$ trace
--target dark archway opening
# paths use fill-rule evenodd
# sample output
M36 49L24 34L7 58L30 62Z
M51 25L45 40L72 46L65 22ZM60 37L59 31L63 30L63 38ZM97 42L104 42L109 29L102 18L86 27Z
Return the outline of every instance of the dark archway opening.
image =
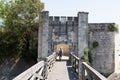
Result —
M63 56L69 56L69 45L64 43L59 43L61 44L57 44L56 49L57 52L59 52L59 49L62 48L63 50Z

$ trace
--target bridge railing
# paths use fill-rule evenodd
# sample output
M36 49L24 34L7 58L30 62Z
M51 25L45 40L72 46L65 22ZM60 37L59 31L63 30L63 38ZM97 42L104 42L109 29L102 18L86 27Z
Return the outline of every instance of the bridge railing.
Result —
M88 80L107 80L107 78L106 78L101 74L93 68L86 63L87 62L82 62L82 80L86 80L85 77L85 75L86 77L85 72L87 72Z
M53 54L45 58L45 66L44 73L44 77L47 78L48 74L48 72L50 72L52 67L53 67L54 64L56 60L56 53L53 53Z
M70 59L71 64L74 69L75 69L75 71L78 75L79 77L79 71L80 73L79 68L79 59L76 55L71 52L69 57Z
M89 79L87 80L107 80L107 78L106 78L101 74L93 68L86 63L87 62L82 62L81 68L82 67L81 73L79 69L80 67L79 66L80 62L79 61L79 56L78 58L75 54L71 53L70 52L70 56L69 56L72 67L73 67L78 75L78 78L81 80L82 77L82 80L86 80L86 76L88 76ZM80 73L82 76L80 78ZM86 75L85 73L86 71Z
M43 60L34 65L19 75L12 80L43 80L47 79L48 73L53 65L55 61L56 57L56 53L54 52L53 54L45 58L45 60Z

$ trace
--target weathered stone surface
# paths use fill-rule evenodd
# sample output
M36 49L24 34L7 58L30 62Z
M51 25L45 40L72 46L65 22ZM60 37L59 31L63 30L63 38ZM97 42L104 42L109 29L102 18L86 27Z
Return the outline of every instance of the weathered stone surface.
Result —
M43 12L43 18L45 19L41 26L39 28L39 33L38 34L39 36L38 41L39 39L38 44L38 60L39 62L41 58L42 59L48 56L49 50L49 43L48 45L49 41L49 36L50 38L49 31L49 13L50 12L47 11ZM41 30L40 31L40 29L41 29Z
M88 13L84 12L79 12L78 15L78 54L80 58L84 55L84 48L88 48Z
M52 50L51 49L51 45L53 44L55 50L55 47L56 45L61 43L65 43L69 45L70 51L74 51L77 56L79 56L80 59L84 54L84 49L86 48L90 48L92 53L92 60L93 58L92 66L101 73L105 74L103 75L108 75L114 72L118 71L119 62L118 58L119 54L119 37L118 33L110 32L109 27L110 27L112 23L88 23L88 13L86 12L79 12L77 17L68 17L64 16L60 17L61 16L54 16L56 17L50 16L49 18L48 12L45 16L46 21L43 24L42 42L41 47L42 45L42 55L38 56L39 58L40 56L44 57L48 55L49 55L48 51L49 49L49 52L54 51ZM93 48L93 42L96 41L97 41L99 45L95 48ZM40 44L39 45L40 47Z
M117 46L119 46L114 43L117 41L119 45L119 42L117 40L119 39L115 39L116 33L114 32L110 32L108 29L108 28L110 25L110 23L104 23L100 24L89 24L90 34L88 35L90 35L89 39L90 45L89 45L91 50L93 62L92 63L93 68L94 68L99 71L99 72L104 74L104 75L108 76L115 71L116 67L114 66L118 64L115 60L115 59L117 56L115 58L116 52L116 51L115 47ZM97 41L99 45L95 48L93 48L93 42L96 41Z

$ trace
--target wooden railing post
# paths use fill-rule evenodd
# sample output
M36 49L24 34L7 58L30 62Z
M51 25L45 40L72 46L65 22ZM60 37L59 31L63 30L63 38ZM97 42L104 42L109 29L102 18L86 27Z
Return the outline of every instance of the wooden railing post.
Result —
M85 69L83 63L82 66L82 80L85 80Z
M44 79L47 79L48 75L48 59L46 57L44 60L44 74L43 75Z
M79 80L81 80L80 74L79 63L79 58L75 55L72 53L70 53L70 57L71 65L74 69L75 71L78 75Z
M73 57L71 53L71 64L73 68Z

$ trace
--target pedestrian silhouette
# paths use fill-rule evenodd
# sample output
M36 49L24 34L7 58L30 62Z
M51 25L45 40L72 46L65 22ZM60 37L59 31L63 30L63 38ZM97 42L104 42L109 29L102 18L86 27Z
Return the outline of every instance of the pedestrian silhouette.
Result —
M62 48L60 48L59 50L58 57L59 55L59 60L61 60L62 54Z

